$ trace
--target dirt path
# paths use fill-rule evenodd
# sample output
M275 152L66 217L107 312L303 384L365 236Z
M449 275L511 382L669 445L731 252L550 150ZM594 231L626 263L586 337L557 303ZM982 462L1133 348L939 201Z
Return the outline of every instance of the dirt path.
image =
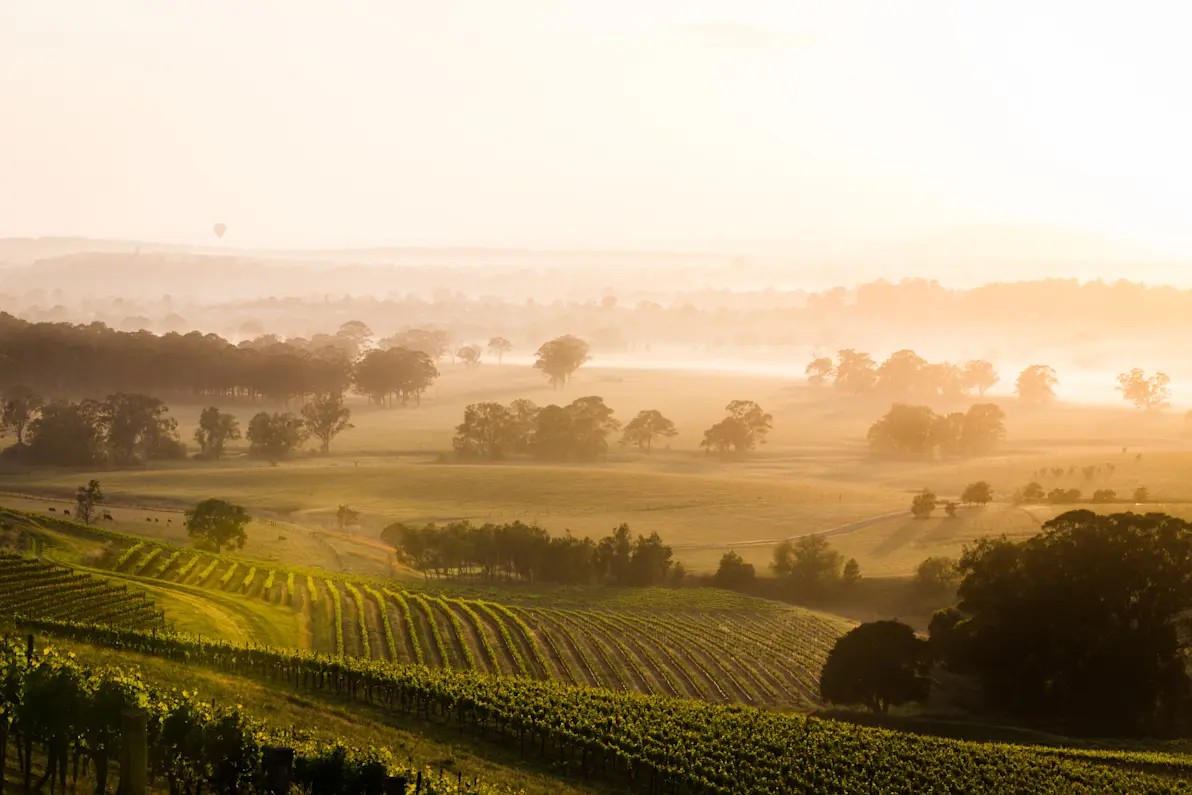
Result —
M824 531L808 533L782 538L732 542L727 543L681 544L672 545L673 550L729 549L745 547L769 546L814 535L826 537L838 536L886 521L911 517L912 513L908 510L868 518Z

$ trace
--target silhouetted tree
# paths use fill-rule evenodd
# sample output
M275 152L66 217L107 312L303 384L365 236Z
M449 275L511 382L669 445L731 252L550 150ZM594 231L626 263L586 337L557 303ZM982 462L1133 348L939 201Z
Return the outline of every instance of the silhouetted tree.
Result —
M552 387L556 388L569 384L572 375L579 367L590 359L588 343L572 335L565 335L544 343L537 351L534 367L548 376Z
M1019 375L1016 381L1015 392L1023 402L1035 404L1045 404L1055 399L1054 388L1058 382L1055 371L1052 367L1045 365L1031 365L1024 369Z
M102 431L112 462L119 464L127 464L135 461L156 458L179 458L186 454L178 440L176 420L168 416L169 409L161 400L144 395L117 393L110 396L98 406L97 420Z
M805 374L809 382L813 385L818 387L826 384L828 379L832 377L836 370L831 357L816 357L813 361L809 363L805 369Z
M915 581L916 587L925 592L930 593L945 591L953 587L959 581L960 575L957 565L957 561L951 558L942 556L927 557L916 568Z
M15 434L18 446L23 446L25 442L25 430L37 416L44 402L41 397L28 387L21 385L15 385L5 389L0 407L0 436L10 433Z
M729 416L706 431L701 444L708 452L725 453L731 451L741 454L751 451L758 444L764 444L766 435L772 427L772 415L765 413L755 401L735 400L725 406Z
M302 407L303 422L307 434L320 440L322 454L328 454L331 440L344 431L355 427L350 421L351 412L344 404L343 395L338 393L327 393L316 397Z
M196 545L203 549L208 549L218 554L224 546L231 544L241 549L247 540L246 527L250 521L250 517L243 507L218 499L206 499L197 504L196 507L185 512L185 523L188 535L196 541Z
M966 550L959 564L963 579L959 587L958 617L932 622L932 643L939 633L949 667L976 676L988 698L1001 709L1026 716L1060 718L1079 722L1088 730L1127 733L1184 727L1192 688L1184 662L1186 635L1180 632L1178 618L1192 607L1192 524L1159 513L1098 515L1084 509L1065 513L1044 524L1042 534L1020 542L984 538Z
M876 365L872 358L866 353L858 352L852 349L839 350L835 374L834 386L854 396L858 396L872 389L877 379Z
M911 511L915 519L928 519L935 509L938 503L938 499L936 495L928 489L925 489L912 499Z
M925 406L912 406L899 403L893 405L888 413L872 425L867 434L871 453L875 455L912 458L931 457L940 433L936 418L931 409Z
M977 481L966 486L961 496L961 501L967 504L973 504L984 505L993 500L993 492L991 487L986 481Z
M876 369L876 387L883 392L905 399L925 392L923 374L928 362L911 350L905 349L894 353Z
M775 548L771 569L793 595L800 597L813 597L822 595L833 586L839 584L841 578L842 558L838 552L832 549L827 539L820 535L809 535L793 541L784 541Z
M276 461L289 457L306 441L308 434L304 421L289 413L267 412L259 412L250 420L246 436L250 444L249 455Z
M853 558L849 558L844 564L841 574L841 581L843 585L847 587L856 583L861 577L861 570L858 561Z
M752 587L756 581L756 571L753 564L748 563L738 554L734 551L728 551L721 558L717 570L713 577L713 584L717 587L732 590L746 590Z
M979 395L984 396L987 390L995 385L1000 379L994 367L990 362L982 360L971 360L963 365L962 376L963 385L966 390L976 389Z
M477 346L469 345L459 348L456 352L457 356L469 370L474 370L480 365L481 357L481 349Z
M96 506L105 499L98 480L91 479L86 486L80 486L76 491L76 507L75 516L82 524L89 524L93 516Z
M240 439L241 435L238 421L234 415L221 412L216 406L210 406L201 412L199 422L193 437L200 448L200 457L217 460L222 457L225 445L229 441Z
M336 517L338 528L342 531L356 522L359 516L358 512L352 509L347 504L342 504L338 506L335 516Z
M657 438L670 438L677 435L677 430L673 422L665 417L657 410L642 410L625 426L620 444L624 446L633 445L649 454L652 450L653 441Z
M1128 373L1124 373L1118 376L1118 388L1125 400L1132 402L1137 408L1149 411L1170 407L1170 378L1165 374L1160 372L1148 378L1142 369L1134 368Z
M62 466L84 466L99 463L104 457L104 441L100 423L100 410L98 402L87 400L78 403L52 401L43 406L38 417L29 424L27 437L28 457L34 463Z
M497 356L499 365L503 363L503 355L509 352L513 349L512 343L503 337L495 336L490 339L488 345L489 351Z
M887 620L860 624L838 639L829 653L820 677L820 695L827 701L837 704L862 704L875 714L887 714L890 706L897 706L914 701L926 701L930 691L930 681L927 675L928 663L927 642L917 637L911 627L899 621Z
M510 409L496 402L482 402L468 405L465 410L463 422L456 427L456 435L453 440L453 449L461 458L482 458L497 460L504 457L515 447L519 430L516 417Z

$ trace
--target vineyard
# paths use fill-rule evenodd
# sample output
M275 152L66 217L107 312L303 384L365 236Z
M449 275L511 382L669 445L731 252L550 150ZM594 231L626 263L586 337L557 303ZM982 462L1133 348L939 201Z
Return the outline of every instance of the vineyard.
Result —
M247 717L239 706L219 706L199 699L196 692L156 689L135 671L85 667L70 653L0 640L0 792L9 774L24 782L24 791L66 790L68 776L76 793L80 790L80 758L85 760L83 781L91 791L106 792L119 780L117 791L125 791L135 764L122 771L123 750L137 739L124 737L126 710L141 710L145 720L140 731L145 746L141 775L154 791L233 793L244 795L272 792L267 748L285 748L294 751L289 780L303 791L322 792L452 794L496 795L511 792L507 788L457 776L445 777L396 759L386 748L349 746L339 741L327 741L301 729L269 725ZM9 768L9 735L17 739L16 769Z
M811 718L552 683L351 658L332 659L307 652L237 647L169 633L149 633L46 620L23 620L21 626L83 642L167 658L324 695L360 701L429 722L445 724L549 764L570 775L636 791L654 793L865 793L914 794L1031 792L1040 794L1109 793L1137 795L1192 792L1185 779L1192 767L1186 758L1170 755L1083 751L972 743L911 735Z
M132 628L161 628L165 626L164 615L145 594L86 574L78 574L65 567L32 558L0 553L0 614L20 614L48 618L66 618Z
M215 555L147 544L130 546L115 559L114 572L212 590L302 612L312 651L402 663L423 663L433 667L517 676L589 687L767 707L806 708L817 706L817 676L832 643L848 626L845 622L798 609L760 602L748 609L691 603L649 607L648 601L612 608L527 607L406 590L388 582L285 572Z

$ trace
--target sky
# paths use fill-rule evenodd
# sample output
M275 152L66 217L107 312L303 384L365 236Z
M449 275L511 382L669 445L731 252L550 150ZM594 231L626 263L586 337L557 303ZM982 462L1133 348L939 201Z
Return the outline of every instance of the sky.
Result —
M190 243L213 243L212 224L227 223L227 245L280 248L392 245L457 245L694 250L816 256L891 244L970 224L1051 224L1086 229L1170 258L1192 256L1192 106L1185 91L1192 55L1184 40L1192 10L1179 3L873 1L541 0L324 0L0 0L0 236L78 235Z

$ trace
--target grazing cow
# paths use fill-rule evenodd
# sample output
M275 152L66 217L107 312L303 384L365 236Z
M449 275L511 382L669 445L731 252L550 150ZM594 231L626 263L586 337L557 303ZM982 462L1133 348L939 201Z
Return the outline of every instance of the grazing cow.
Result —
M104 520L114 521L113 516L108 511L104 511L101 518Z
M47 510L52 513L56 513L56 509L52 507L49 507Z
M63 509L62 513L66 516L70 516L71 514L69 509Z

